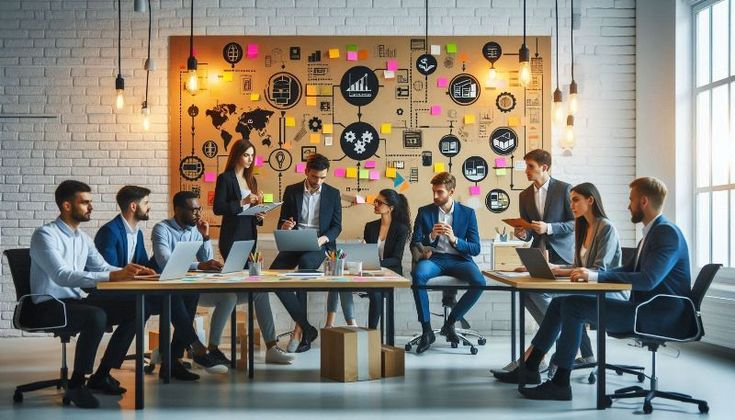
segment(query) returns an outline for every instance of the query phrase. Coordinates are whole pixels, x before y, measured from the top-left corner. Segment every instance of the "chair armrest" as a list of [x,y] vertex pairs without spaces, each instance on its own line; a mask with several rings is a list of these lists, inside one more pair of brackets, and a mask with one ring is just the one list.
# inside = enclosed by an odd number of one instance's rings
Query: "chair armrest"
[[[699,311],[697,311],[694,303],[690,298],[682,296],[665,294],[659,294],[644,302],[636,306],[634,321],[634,332],[636,335],[669,341],[683,342],[696,341],[703,335],[701,320]],[[651,305],[656,301],[663,300],[678,300],[683,301],[691,307],[691,313],[694,317],[693,321],[696,326],[696,334],[690,337],[682,338],[678,338],[656,334],[653,332],[648,332],[638,329],[639,311]]]
[[[67,315],[65,303],[52,295],[46,294],[28,294],[20,297],[14,311],[13,320],[13,324],[15,328],[30,332],[34,331],[65,328],[67,325]],[[31,327],[22,325],[21,316],[23,309],[23,305],[25,301],[34,296],[48,296],[60,305],[63,315],[63,324],[55,326]]]

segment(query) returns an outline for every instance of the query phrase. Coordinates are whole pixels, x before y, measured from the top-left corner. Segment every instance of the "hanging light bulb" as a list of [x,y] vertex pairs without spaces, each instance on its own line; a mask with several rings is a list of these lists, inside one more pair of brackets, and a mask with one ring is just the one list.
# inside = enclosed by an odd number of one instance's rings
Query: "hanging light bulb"
[[557,126],[562,126],[564,123],[565,111],[562,96],[562,91],[558,88],[554,91],[553,98],[553,111],[554,121]]
[[119,110],[123,109],[125,104],[124,101],[124,80],[121,74],[121,2],[122,1],[118,0],[117,4],[118,12],[118,72],[117,76],[115,80],[115,88],[117,93],[116,102],[115,100],[116,108]]
[[576,115],[578,108],[578,94],[577,96],[578,88],[577,84],[573,79],[569,87],[569,114]]
[[530,52],[526,44],[526,0],[523,0],[523,42],[519,51],[519,81],[522,87],[526,88],[530,85],[531,81],[530,56]]
[[116,103],[116,107],[118,110],[123,109],[125,104],[124,101],[124,80],[120,74],[118,74],[115,81],[115,87],[117,92]]
[[150,129],[150,109],[148,106],[147,102],[143,102],[141,110],[141,112],[143,116],[143,127],[146,132]]
[[567,120],[565,133],[564,140],[562,144],[562,149],[572,149],[575,145],[574,120],[574,115],[568,115]]
[[497,72],[493,65],[491,67],[488,72],[488,76],[485,83],[487,88],[495,88],[497,83]]
[[196,57],[190,56],[187,61],[188,76],[186,84],[186,88],[191,95],[195,95],[198,90],[197,65]]

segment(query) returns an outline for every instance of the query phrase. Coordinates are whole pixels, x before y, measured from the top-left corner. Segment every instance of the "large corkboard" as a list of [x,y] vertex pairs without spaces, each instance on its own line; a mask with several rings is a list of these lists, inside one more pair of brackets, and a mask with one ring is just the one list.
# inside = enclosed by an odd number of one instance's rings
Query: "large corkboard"
[[[199,90],[194,96],[185,90],[189,37],[170,37],[169,80],[170,184],[172,194],[183,189],[199,192],[207,220],[217,228],[220,221],[211,211],[216,175],[224,169],[230,144],[244,136],[256,145],[258,181],[262,190],[278,201],[285,186],[304,178],[297,170],[307,154],[315,150],[333,160],[328,182],[343,192],[343,238],[361,238],[364,223],[373,219],[372,206],[352,203],[358,196],[369,201],[382,188],[393,187],[407,195],[413,211],[431,201],[430,178],[443,167],[458,177],[457,200],[476,209],[482,238],[495,236],[494,227],[502,227],[501,218],[517,216],[517,193],[528,185],[522,170],[524,152],[536,148],[550,149],[550,37],[528,38],[532,56],[533,86],[524,90],[518,83],[518,50],[522,38],[465,36],[424,38],[420,37],[248,36],[195,36],[194,45],[198,63]],[[486,83],[492,60],[498,76],[494,88]],[[274,228],[277,215],[268,216],[264,231]]]

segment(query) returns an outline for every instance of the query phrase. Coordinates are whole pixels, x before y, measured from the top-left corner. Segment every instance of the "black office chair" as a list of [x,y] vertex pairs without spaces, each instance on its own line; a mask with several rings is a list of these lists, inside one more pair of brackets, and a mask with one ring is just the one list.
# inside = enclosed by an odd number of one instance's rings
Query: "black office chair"
[[[659,347],[663,346],[670,341],[682,343],[699,341],[704,334],[704,330],[700,310],[703,299],[721,265],[722,264],[709,264],[704,266],[699,273],[691,292],[691,298],[663,294],[655,296],[651,299],[638,305],[635,318],[634,333],[630,334],[612,335],[618,338],[634,338],[643,346],[647,347],[652,354],[650,382],[650,389],[645,389],[639,386],[634,386],[618,389],[615,393],[606,396],[606,403],[608,407],[612,405],[613,399],[644,398],[643,412],[649,414],[654,410],[651,401],[655,398],[659,398],[697,404],[700,413],[706,413],[710,410],[706,401],[693,398],[689,395],[681,393],[661,391],[657,389],[656,364],[656,353]],[[640,330],[639,321],[647,319],[647,311],[654,307],[665,307],[667,302],[673,302],[677,300],[684,301],[687,311],[682,317],[681,321],[689,321],[690,331],[681,331],[681,336],[673,336],[672,332]],[[651,316],[660,317],[660,312],[651,312]],[[678,328],[683,323],[677,323]]]
[[[13,322],[14,327],[23,331],[49,333],[60,339],[62,346],[60,375],[58,379],[46,380],[17,386],[13,396],[14,402],[19,403],[23,401],[23,393],[53,387],[57,389],[66,389],[68,381],[68,369],[66,361],[66,346],[72,336],[78,334],[80,330],[72,329],[66,326],[66,311],[65,304],[52,296],[53,300],[58,303],[59,318],[64,320],[63,324],[54,326],[41,325],[34,319],[35,305],[29,297],[33,296],[30,289],[30,272],[31,260],[28,247],[20,249],[9,249],[4,251],[5,256],[7,257],[17,296],[17,303],[14,311]],[[63,399],[64,404],[68,405],[69,401]],[[37,294],[34,296],[51,296]]]

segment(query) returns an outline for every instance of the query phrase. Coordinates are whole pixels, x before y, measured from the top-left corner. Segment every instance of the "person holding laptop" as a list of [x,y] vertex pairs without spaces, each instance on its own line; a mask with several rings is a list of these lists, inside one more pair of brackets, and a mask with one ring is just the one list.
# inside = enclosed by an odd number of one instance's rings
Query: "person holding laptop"
[[[196,255],[197,262],[192,262],[189,270],[218,270],[222,268],[222,264],[213,258],[214,254],[209,237],[209,224],[200,217],[202,208],[195,193],[188,191],[178,191],[173,198],[174,217],[160,222],[155,225],[152,232],[153,256],[150,263],[153,268],[160,273],[169,260],[178,242],[204,241]],[[210,373],[226,373],[228,369],[225,362],[214,356],[207,353],[206,349],[198,339],[192,347],[194,355],[193,361],[202,366]],[[181,379],[194,380],[193,373],[187,371],[179,359],[183,357],[184,346],[176,346],[172,351],[172,375]],[[194,318],[199,295],[191,295],[197,297],[186,304],[190,320]]]
[[[66,325],[80,331],[76,344],[73,370],[64,396],[79,408],[98,408],[99,402],[91,391],[114,395],[119,395],[127,391],[109,374],[127,352],[135,334],[135,300],[118,300],[107,298],[102,294],[92,294],[85,297],[82,288],[95,288],[98,282],[132,280],[135,275],[152,274],[152,270],[135,263],[125,263],[119,267],[108,264],[96,250],[91,238],[79,228],[82,223],[89,221],[93,210],[91,188],[85,183],[73,180],[65,180],[55,189],[55,200],[60,212],[56,220],[38,227],[32,235],[30,245],[30,279],[31,301],[23,304],[32,306],[23,310],[34,318],[38,325]],[[84,375],[92,373],[98,347],[106,328],[113,325],[118,325],[111,338],[96,372],[88,380]],[[59,302],[63,302],[63,312]]]
[[[231,146],[224,172],[219,175],[216,183],[213,207],[214,214],[222,217],[219,241],[220,254],[227,260],[234,241],[251,240],[256,241],[253,250],[257,248],[257,226],[262,226],[264,214],[259,212],[256,216],[238,216],[242,211],[262,202],[263,193],[258,188],[257,180],[253,174],[255,153],[255,146],[246,139],[240,139]],[[213,355],[227,364],[231,363],[218,347],[226,323],[237,304],[247,303],[249,293],[220,293],[201,295],[200,304],[204,306],[215,306],[210,323],[208,350]],[[255,313],[266,344],[266,363],[287,364],[292,363],[293,357],[278,347],[274,321],[267,293],[253,293]]]
[[[412,244],[422,249],[422,258],[416,264],[412,273],[413,285],[424,286],[431,278],[442,275],[449,275],[474,285],[485,285],[485,278],[472,258],[481,252],[477,220],[474,210],[453,200],[456,184],[456,178],[448,172],[440,172],[431,179],[434,202],[419,209],[414,226]],[[453,308],[441,330],[440,334],[445,336],[449,342],[460,343],[454,328],[455,322],[463,317],[482,295],[482,289],[468,289]],[[425,352],[436,339],[431,326],[427,289],[414,288],[413,291],[419,320],[422,326],[422,334],[416,350],[419,354]]]

